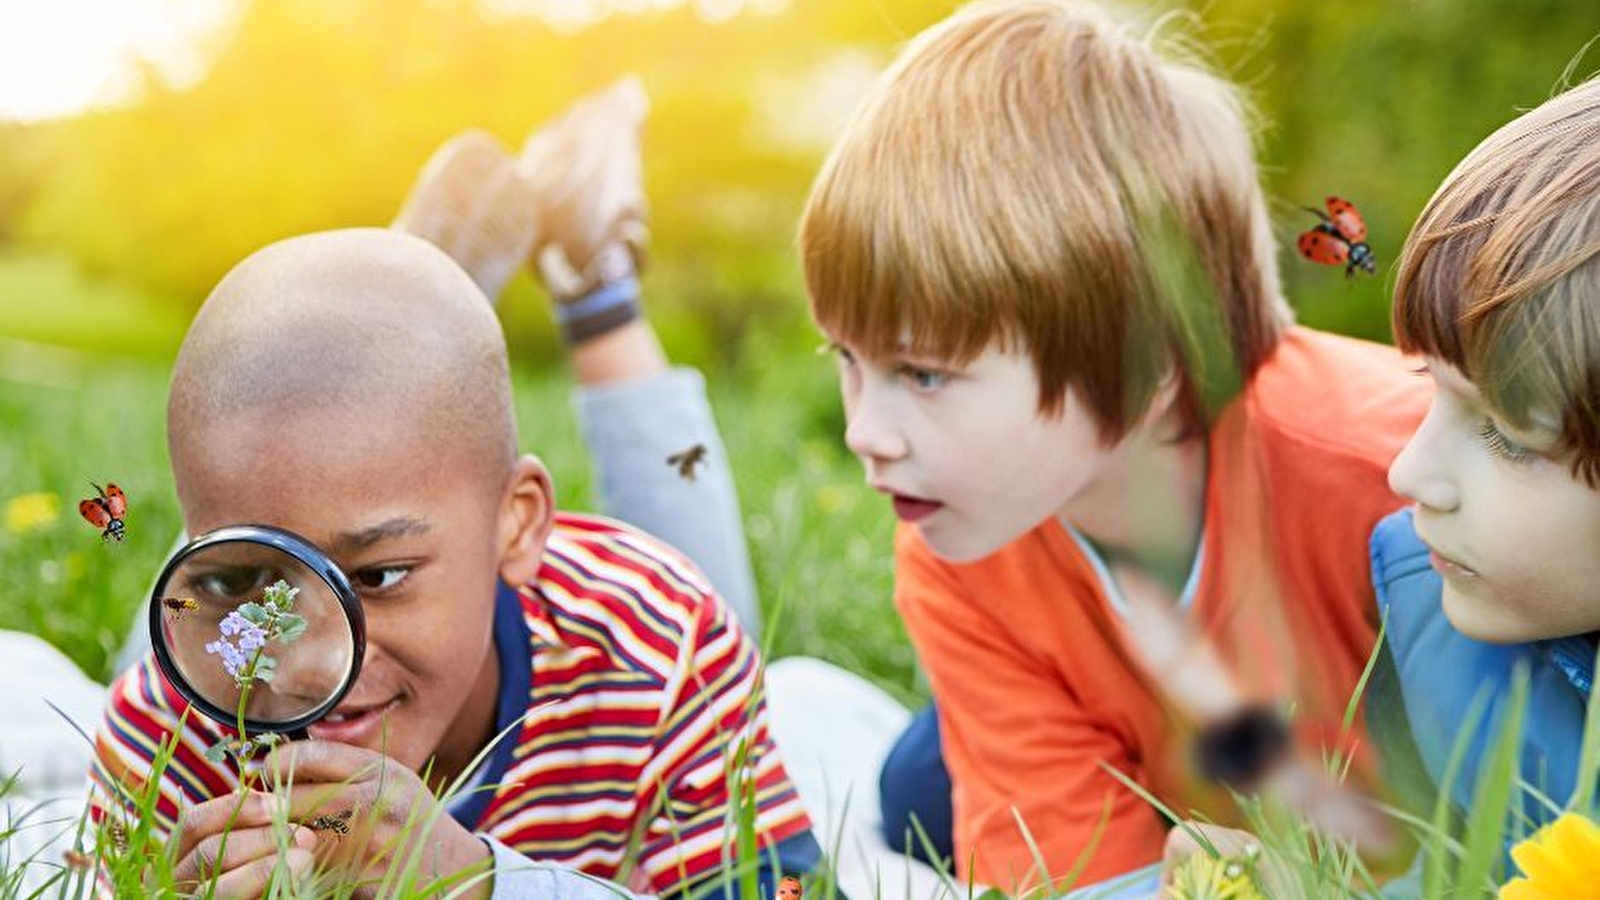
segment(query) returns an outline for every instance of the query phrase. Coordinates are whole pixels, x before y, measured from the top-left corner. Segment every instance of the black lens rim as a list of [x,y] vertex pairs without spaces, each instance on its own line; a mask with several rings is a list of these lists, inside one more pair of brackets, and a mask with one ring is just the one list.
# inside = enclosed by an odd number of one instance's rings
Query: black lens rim
[[348,578],[332,559],[312,542],[288,530],[268,525],[242,524],[219,528],[195,538],[170,558],[157,579],[150,598],[149,621],[151,644],[157,663],[166,679],[192,707],[214,721],[232,728],[238,727],[237,710],[221,707],[201,695],[179,671],[164,638],[162,600],[168,582],[179,566],[190,557],[211,547],[227,543],[248,543],[267,546],[290,555],[328,585],[341,605],[351,636],[353,657],[351,669],[343,684],[324,703],[295,719],[277,722],[245,718],[244,723],[247,734],[277,733],[287,734],[301,731],[331,712],[355,684],[364,659],[365,641],[364,612]]

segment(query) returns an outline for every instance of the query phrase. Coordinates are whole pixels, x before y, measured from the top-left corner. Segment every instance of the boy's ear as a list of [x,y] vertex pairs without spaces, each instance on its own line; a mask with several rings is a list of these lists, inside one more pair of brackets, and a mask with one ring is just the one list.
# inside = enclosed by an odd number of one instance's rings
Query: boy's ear
[[503,497],[498,534],[500,578],[508,585],[522,585],[534,579],[540,569],[544,548],[554,524],[555,502],[551,478],[545,466],[535,455],[524,455],[516,460]]

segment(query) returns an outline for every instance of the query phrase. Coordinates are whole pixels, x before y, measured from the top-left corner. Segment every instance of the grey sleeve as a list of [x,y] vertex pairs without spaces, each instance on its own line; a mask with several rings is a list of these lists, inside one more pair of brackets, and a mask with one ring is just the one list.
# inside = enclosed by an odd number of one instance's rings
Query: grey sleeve
[[[697,564],[731,608],[746,632],[759,641],[761,621],[739,507],[729,463],[708,401],[702,376],[694,369],[676,368],[658,376],[577,389],[575,401],[581,429],[597,469],[601,509],[605,514],[637,526],[677,548]],[[692,469],[692,481],[666,460],[697,445],[705,447],[704,460]]]
[[491,900],[645,900],[644,896],[635,894],[614,883],[559,865],[537,862],[520,854],[496,839],[480,833],[479,837],[489,848],[493,857]]

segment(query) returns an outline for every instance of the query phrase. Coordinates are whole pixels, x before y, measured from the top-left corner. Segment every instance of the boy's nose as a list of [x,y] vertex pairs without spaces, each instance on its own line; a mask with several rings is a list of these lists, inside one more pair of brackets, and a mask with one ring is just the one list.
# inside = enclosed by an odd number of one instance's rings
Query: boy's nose
[[1452,512],[1460,506],[1460,493],[1439,448],[1432,446],[1431,412],[1417,432],[1392,462],[1388,474],[1388,484],[1394,492],[1436,512]]
[[848,417],[845,438],[846,446],[859,457],[864,459],[887,460],[899,459],[906,454],[907,446],[904,438],[876,406],[874,400],[866,396],[858,396],[847,413]]

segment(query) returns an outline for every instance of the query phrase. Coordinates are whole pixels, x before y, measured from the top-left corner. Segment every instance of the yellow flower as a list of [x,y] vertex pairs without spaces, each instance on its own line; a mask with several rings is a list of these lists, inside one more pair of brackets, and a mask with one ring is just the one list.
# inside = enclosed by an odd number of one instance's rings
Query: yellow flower
[[1164,895],[1164,900],[1266,900],[1253,880],[1253,866],[1250,861],[1234,857],[1215,858],[1206,853],[1198,852],[1189,856],[1173,870],[1172,879]]
[[1600,897],[1600,825],[1579,814],[1567,813],[1510,850],[1512,857],[1524,875],[1505,884],[1498,893],[1498,900],[1595,900]]
[[6,502],[3,515],[6,528],[12,533],[21,534],[53,524],[59,516],[59,502],[56,494],[45,492],[35,492],[16,496]]

